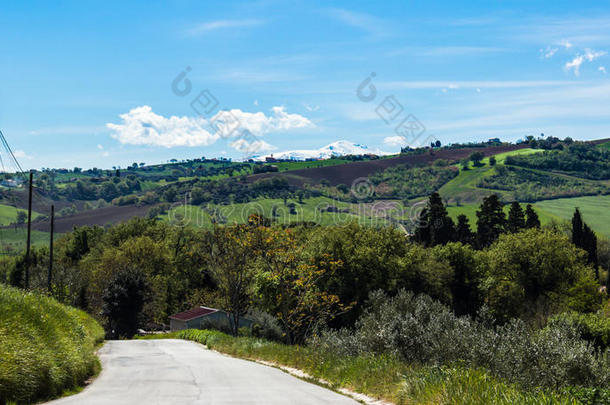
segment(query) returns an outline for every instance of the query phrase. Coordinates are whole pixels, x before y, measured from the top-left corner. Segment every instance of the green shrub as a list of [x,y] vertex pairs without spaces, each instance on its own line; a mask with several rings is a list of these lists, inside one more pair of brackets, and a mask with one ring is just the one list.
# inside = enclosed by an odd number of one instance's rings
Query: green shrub
[[473,368],[483,368],[496,377],[529,389],[541,387],[556,389],[569,386],[604,387],[610,382],[610,371],[607,355],[598,355],[591,344],[581,339],[576,330],[570,327],[551,327],[539,332],[531,330],[523,321],[513,320],[501,326],[494,326],[484,313],[481,320],[474,320],[468,317],[458,317],[447,307],[425,295],[417,295],[403,290],[391,298],[381,292],[373,293],[365,311],[358,321],[354,330],[327,331],[310,343],[319,351],[347,356],[356,356],[384,354],[396,356],[406,362],[431,366],[450,366],[458,364]]
[[314,347],[291,346],[251,337],[234,337],[217,331],[205,330],[186,330],[166,336],[190,340],[206,345],[211,349],[242,358],[261,360],[302,370],[314,377],[322,379],[335,388],[346,388],[398,404],[571,404],[578,404],[571,393],[554,393],[550,391],[538,390],[531,392],[521,390],[517,387],[497,380],[484,371],[460,366],[445,367],[410,365],[394,356],[385,354],[346,355],[340,352],[332,352]]
[[598,348],[604,350],[610,346],[610,318],[606,317],[601,313],[596,314],[590,313],[586,314],[571,312],[557,315],[549,320],[549,327],[556,327],[566,325],[574,327],[580,334],[582,338],[594,344]]
[[81,384],[99,368],[97,358],[94,353],[95,345],[103,341],[104,335],[103,329],[93,318],[81,311],[58,303],[53,299],[40,294],[25,291],[0,284],[0,364],[0,403],[11,401],[19,403],[29,403],[39,399],[47,398],[59,395],[65,390],[75,388]]

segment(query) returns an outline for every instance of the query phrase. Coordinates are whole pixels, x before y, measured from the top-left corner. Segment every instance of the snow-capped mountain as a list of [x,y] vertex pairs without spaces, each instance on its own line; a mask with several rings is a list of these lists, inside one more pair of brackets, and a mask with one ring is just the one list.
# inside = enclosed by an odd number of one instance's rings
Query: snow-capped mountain
[[327,145],[319,149],[306,150],[308,149],[278,152],[261,156],[256,156],[252,159],[259,160],[263,160],[267,157],[271,157],[282,160],[295,160],[318,159],[327,159],[331,157],[350,155],[362,155],[367,154],[384,155],[388,155],[393,153],[381,151],[377,149],[369,149],[366,145],[356,144],[346,140],[340,140]]

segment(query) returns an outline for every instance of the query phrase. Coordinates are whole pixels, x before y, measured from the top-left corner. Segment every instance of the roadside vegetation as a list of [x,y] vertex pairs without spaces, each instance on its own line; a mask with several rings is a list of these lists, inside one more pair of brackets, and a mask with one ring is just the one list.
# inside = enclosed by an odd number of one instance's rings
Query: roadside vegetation
[[35,292],[27,292],[0,284],[0,373],[0,403],[4,404],[8,402],[23,404],[57,396],[66,390],[76,389],[100,369],[94,352],[96,345],[103,341],[104,335],[103,329],[92,317],[81,310],[62,305],[54,299]]
[[[260,338],[244,336],[236,337],[215,330],[186,330],[163,335],[162,338],[175,338],[191,340],[202,344],[213,350],[246,359],[263,361],[279,366],[286,366],[304,371],[313,378],[323,380],[335,389],[343,388],[398,404],[490,404],[576,404],[580,403],[574,396],[567,392],[560,393],[539,389],[534,392],[529,392],[519,388],[515,385],[502,382],[481,369],[469,368],[456,363],[448,366],[433,366],[405,362],[395,355],[367,353],[355,354],[346,354],[343,347],[339,353],[329,349],[328,344],[323,342],[323,338],[318,338],[308,346],[288,345]],[[159,335],[149,335],[141,338],[159,338]]]

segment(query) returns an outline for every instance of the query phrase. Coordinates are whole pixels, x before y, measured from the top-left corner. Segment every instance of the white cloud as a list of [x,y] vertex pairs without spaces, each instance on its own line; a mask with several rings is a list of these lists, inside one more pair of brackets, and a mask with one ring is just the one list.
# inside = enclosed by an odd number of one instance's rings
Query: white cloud
[[211,21],[199,24],[187,30],[187,34],[191,36],[195,36],[202,35],[209,32],[222,29],[226,29],[230,28],[234,29],[241,28],[259,26],[265,23],[263,20],[253,19],[247,19],[237,20],[219,20]]
[[103,150],[104,148],[101,144],[97,144],[97,148],[100,150]]
[[581,55],[581,54],[575,56],[571,61],[567,62],[564,66],[565,70],[568,71],[573,70],[575,75],[579,76],[580,72],[580,68],[582,64],[586,61],[591,62],[607,54],[607,52],[603,51],[597,51],[590,49],[585,49],[585,53]]
[[548,47],[546,49],[542,50],[543,49],[540,50],[541,54],[544,59],[549,59],[553,57],[559,49],[558,48],[554,48]]
[[308,119],[300,115],[287,113],[282,106],[272,107],[272,114],[268,116],[261,112],[251,113],[236,109],[220,111],[209,120],[201,117],[176,116],[166,117],[154,113],[150,106],[139,106],[120,116],[122,123],[118,124],[110,123],[105,125],[114,132],[110,135],[122,144],[163,146],[168,148],[182,146],[205,146],[213,144],[222,137],[234,137],[245,129],[255,136],[260,136],[270,132],[285,131],[316,126]]
[[566,40],[562,40],[559,44],[567,49],[569,49],[573,47],[573,45],[570,41]]
[[385,137],[383,141],[385,145],[392,146],[404,146],[408,144],[406,139],[404,136],[400,136],[396,135],[398,136],[393,136]]
[[33,158],[32,156],[28,155],[25,151],[21,150],[15,150],[13,153],[15,157],[15,158],[22,159],[27,159],[29,160]]
[[606,68],[603,66],[599,66],[598,68],[598,72],[599,71],[604,74],[608,73],[606,72]]
[[345,24],[365,31],[374,36],[380,37],[388,35],[388,22],[374,16],[368,14],[356,12],[344,9],[335,8],[327,10],[327,14]]
[[595,51],[591,49],[586,49],[585,52],[585,58],[590,62],[591,62],[598,58],[602,56],[604,56],[608,53],[605,51]]
[[568,71],[572,69],[574,70],[574,74],[579,77],[580,71],[580,67],[584,61],[584,57],[581,55],[577,55],[572,61],[568,62],[564,65],[564,68]]
[[278,149],[274,146],[262,140],[256,140],[250,142],[244,139],[239,139],[230,143],[230,146],[240,152],[250,155],[257,153],[272,151]]

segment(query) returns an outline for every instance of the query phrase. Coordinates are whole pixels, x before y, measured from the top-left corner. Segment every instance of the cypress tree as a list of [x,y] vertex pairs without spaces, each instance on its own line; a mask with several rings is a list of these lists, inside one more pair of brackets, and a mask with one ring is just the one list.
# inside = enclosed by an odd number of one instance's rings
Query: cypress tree
[[587,253],[587,259],[588,263],[594,267],[595,271],[596,279],[599,279],[599,274],[597,252],[597,238],[593,230],[585,223],[583,226],[583,232],[582,236],[583,240],[583,248]]
[[534,228],[540,228],[541,225],[540,222],[538,215],[533,208],[534,207],[530,204],[529,203],[526,207],[526,220],[525,227],[529,229]]
[[419,222],[416,226],[413,236],[413,238],[416,242],[428,247],[430,243],[430,224],[429,220],[428,209],[424,208],[420,214],[419,218]]
[[455,239],[455,225],[453,221],[449,216],[445,207],[439,194],[436,192],[430,195],[427,206],[422,212],[421,216],[422,224],[415,230],[414,239],[425,246],[434,246],[440,244],[445,244]]
[[526,226],[525,216],[520,204],[515,200],[511,205],[510,210],[508,215],[507,230],[512,233],[516,233],[525,228]]
[[597,238],[594,231],[584,222],[581,214],[578,208],[576,208],[572,219],[572,241],[575,246],[586,251],[587,255],[587,262],[594,267],[596,278],[599,279],[599,274],[597,252]]
[[466,215],[462,214],[457,217],[458,222],[456,228],[456,240],[465,244],[472,244],[474,241],[474,234],[471,230],[468,218]]
[[572,242],[576,247],[584,248],[583,239],[584,224],[582,217],[578,208],[576,208],[572,219]]
[[485,198],[476,214],[478,218],[477,223],[477,242],[479,247],[482,248],[489,246],[498,238],[500,234],[504,232],[506,225],[506,219],[505,214],[502,208],[502,204],[496,194],[492,194]]

